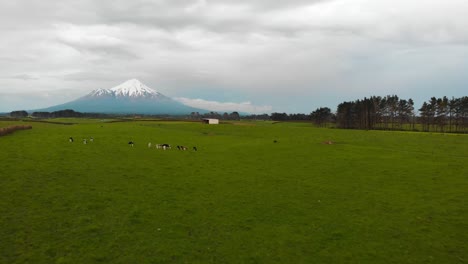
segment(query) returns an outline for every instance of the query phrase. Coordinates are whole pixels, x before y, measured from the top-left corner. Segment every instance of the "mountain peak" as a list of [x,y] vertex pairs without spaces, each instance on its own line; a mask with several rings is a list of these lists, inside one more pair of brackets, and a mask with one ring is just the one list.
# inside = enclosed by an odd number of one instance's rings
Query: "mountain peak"
[[39,110],[42,111],[55,111],[67,109],[72,109],[79,112],[100,113],[135,114],[156,114],[185,115],[194,112],[208,112],[207,110],[194,108],[183,104],[152,89],[142,83],[136,79],[131,79],[121,84],[110,89],[97,89],[88,94],[73,101],[63,104]]
[[117,97],[141,97],[154,96],[158,96],[159,94],[158,92],[150,88],[138,80],[136,79],[130,79],[121,84],[110,89],[115,95]]

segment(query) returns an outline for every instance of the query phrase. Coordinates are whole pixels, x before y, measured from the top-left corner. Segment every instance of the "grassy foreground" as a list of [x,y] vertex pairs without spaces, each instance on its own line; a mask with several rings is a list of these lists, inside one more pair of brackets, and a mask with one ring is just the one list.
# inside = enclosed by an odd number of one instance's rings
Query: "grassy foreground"
[[[33,123],[33,130],[19,131],[0,139],[0,263],[468,263],[468,135],[317,129],[308,124],[249,122],[217,125],[177,122],[126,122],[110,123],[103,120],[81,120],[75,125]],[[147,147],[147,142],[172,144],[174,149],[165,151]],[[175,145],[197,146],[198,151],[177,151]],[[17,124],[25,122],[0,122],[0,127]],[[94,141],[84,145],[81,139],[94,137]],[[131,139],[136,143],[133,148],[127,144]],[[75,143],[67,142],[70,136],[74,137]],[[329,139],[335,144],[322,144]]]

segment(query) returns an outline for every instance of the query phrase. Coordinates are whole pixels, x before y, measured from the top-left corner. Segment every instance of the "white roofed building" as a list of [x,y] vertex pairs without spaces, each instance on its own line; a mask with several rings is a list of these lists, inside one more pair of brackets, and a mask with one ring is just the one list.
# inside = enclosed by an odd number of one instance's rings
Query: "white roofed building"
[[219,119],[209,118],[204,118],[202,119],[203,123],[208,124],[219,124]]

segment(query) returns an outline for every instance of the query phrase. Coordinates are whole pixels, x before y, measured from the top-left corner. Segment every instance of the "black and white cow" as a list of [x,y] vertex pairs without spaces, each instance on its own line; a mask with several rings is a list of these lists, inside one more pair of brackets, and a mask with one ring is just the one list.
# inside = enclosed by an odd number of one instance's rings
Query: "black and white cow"
[[165,143],[166,144],[161,144],[161,146],[163,150],[170,149],[171,149],[171,146],[170,145]]

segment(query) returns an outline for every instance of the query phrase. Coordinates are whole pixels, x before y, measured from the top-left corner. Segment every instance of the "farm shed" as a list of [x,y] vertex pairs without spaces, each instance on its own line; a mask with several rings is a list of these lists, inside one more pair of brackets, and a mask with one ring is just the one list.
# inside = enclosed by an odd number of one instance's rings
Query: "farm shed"
[[202,121],[204,122],[202,123],[209,124],[219,124],[219,119],[208,118],[204,118]]

